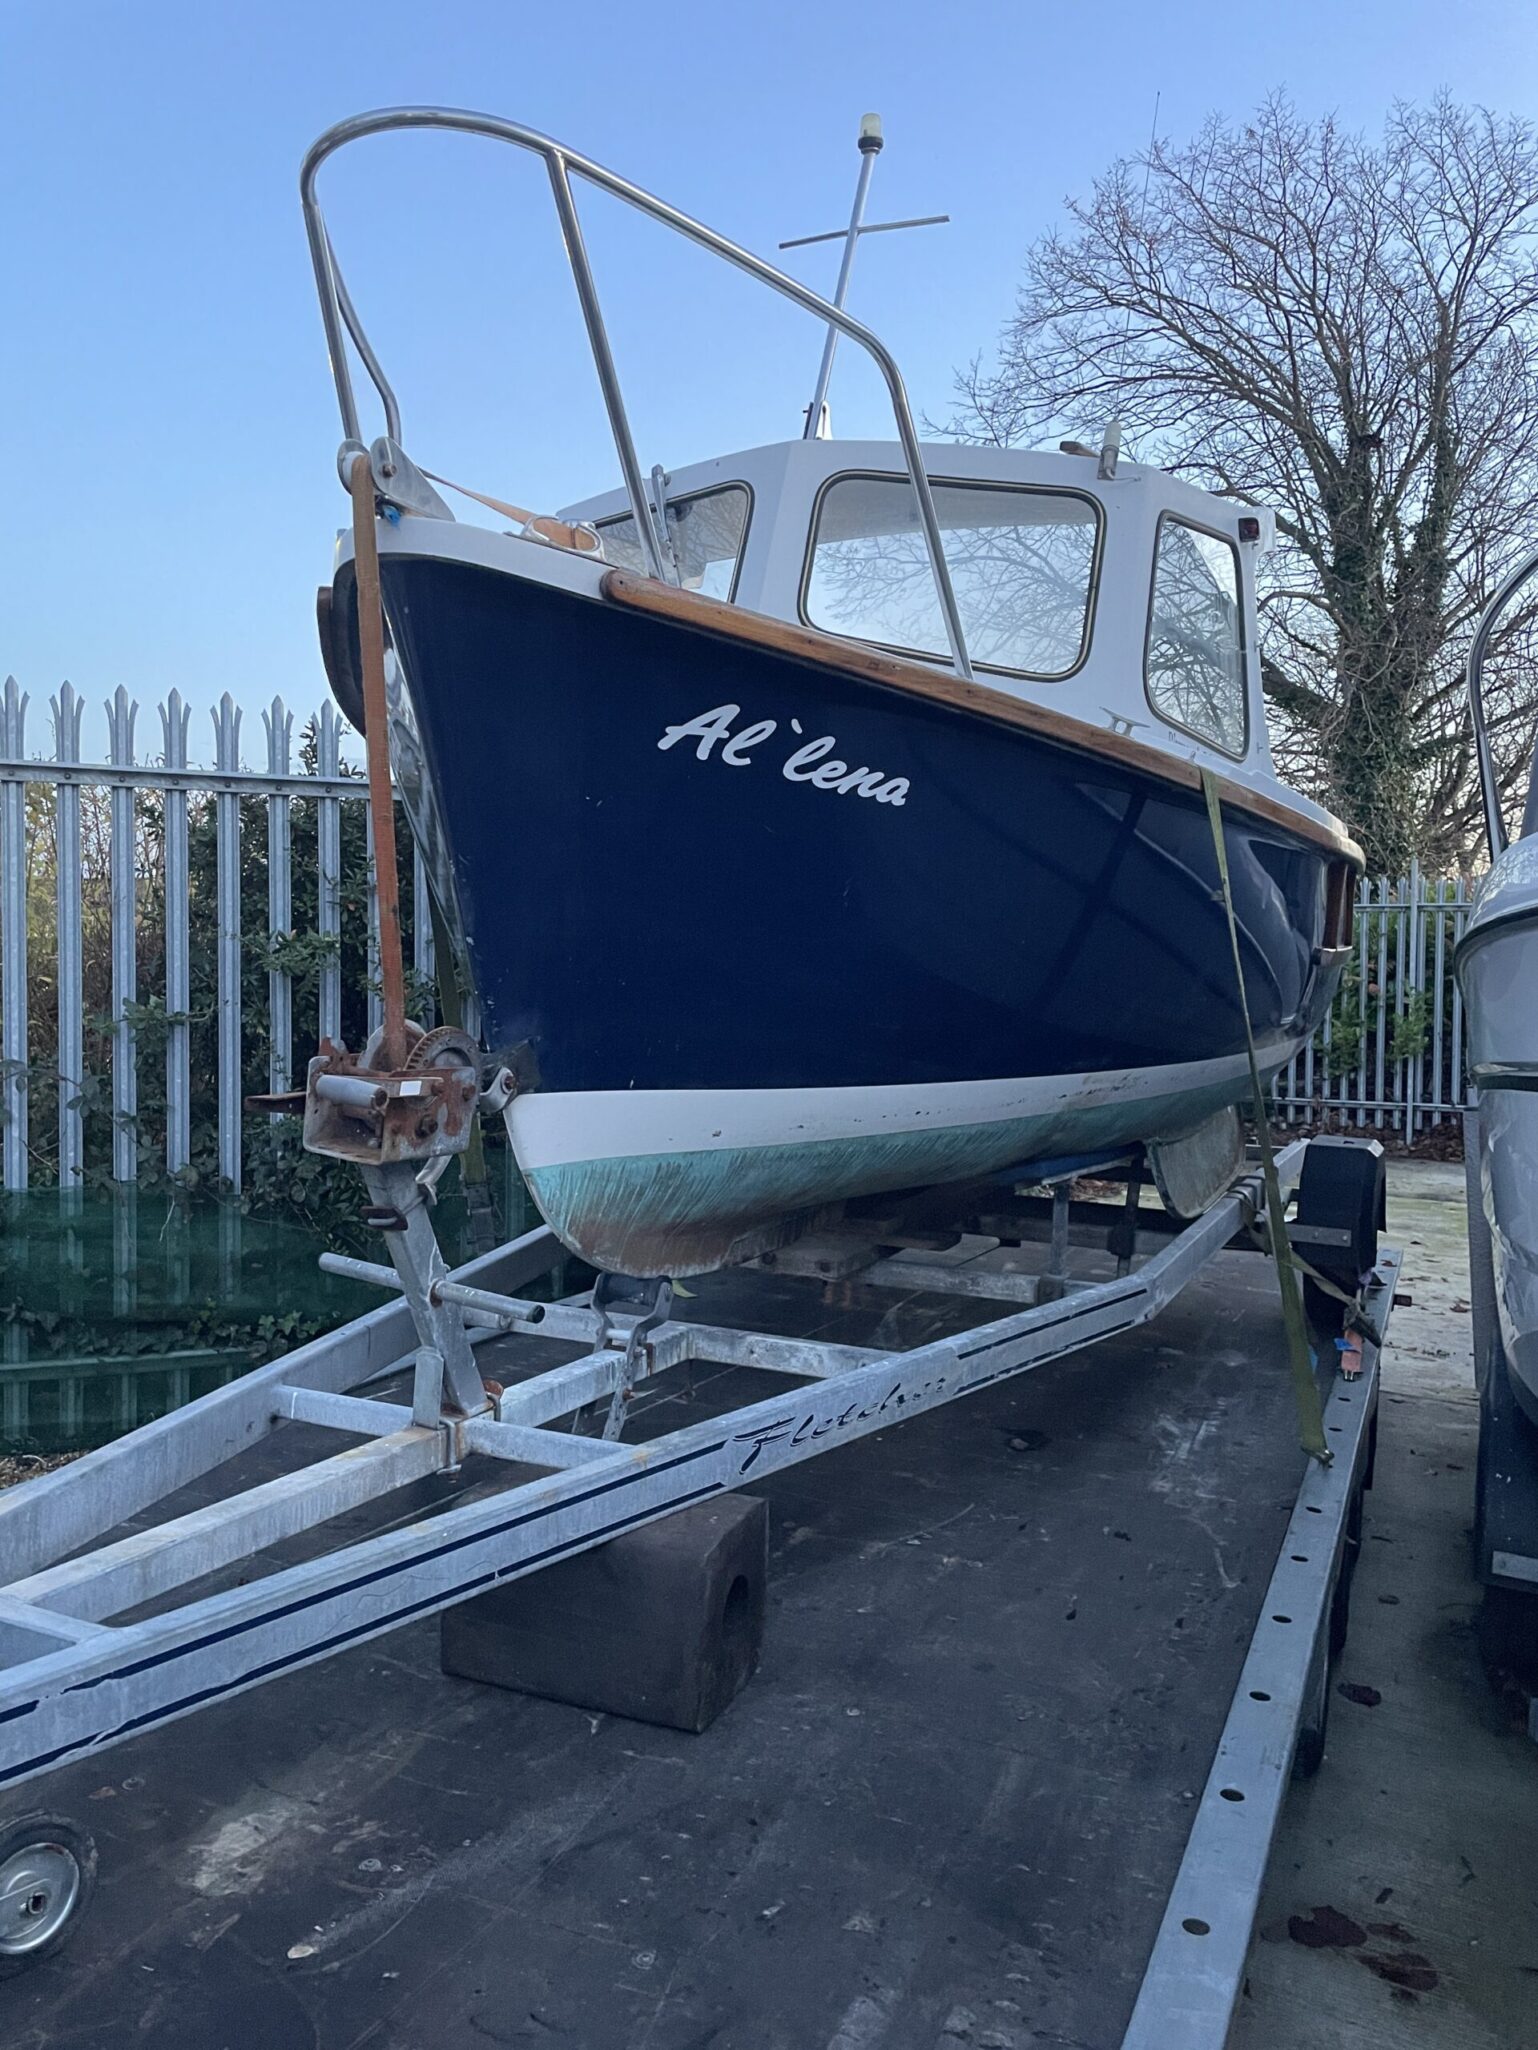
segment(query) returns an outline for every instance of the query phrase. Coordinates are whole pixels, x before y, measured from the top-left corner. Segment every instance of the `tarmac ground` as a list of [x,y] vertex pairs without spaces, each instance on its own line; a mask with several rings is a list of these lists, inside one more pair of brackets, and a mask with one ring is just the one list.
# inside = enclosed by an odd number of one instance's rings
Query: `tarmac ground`
[[1352,1602],[1351,1629],[1332,1707],[1327,1758],[1316,1779],[1293,1786],[1275,1844],[1233,2050],[1529,2050],[1538,2038],[1538,1746],[1526,1734],[1525,1698],[1493,1684],[1470,1543],[1478,1420],[1470,1330],[1467,1228],[1462,1164],[1391,1160],[1388,1238],[1405,1249],[1402,1285],[1413,1301],[1395,1310],[1382,1365],[1378,1454]]

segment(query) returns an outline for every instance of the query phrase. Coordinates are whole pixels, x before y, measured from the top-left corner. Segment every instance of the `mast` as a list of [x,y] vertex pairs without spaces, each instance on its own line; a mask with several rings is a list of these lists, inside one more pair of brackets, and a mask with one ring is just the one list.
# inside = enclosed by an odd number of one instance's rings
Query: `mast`
[[[856,247],[860,236],[947,223],[948,214],[866,225],[863,219],[875,158],[884,146],[880,116],[870,112],[862,117],[858,139],[861,163],[850,220],[845,229],[780,242],[781,251],[841,239],[844,247],[832,304],[842,312],[846,302]],[[829,324],[813,397],[806,415],[803,439],[823,438],[823,418],[838,339],[838,329]]]
[[[875,161],[884,144],[879,114],[869,113],[862,117],[858,139],[861,160],[853,205],[844,245],[833,303],[841,311],[844,307]],[[803,438],[819,438],[823,411],[827,396],[838,339],[838,330],[829,324],[816,384],[806,420]]]

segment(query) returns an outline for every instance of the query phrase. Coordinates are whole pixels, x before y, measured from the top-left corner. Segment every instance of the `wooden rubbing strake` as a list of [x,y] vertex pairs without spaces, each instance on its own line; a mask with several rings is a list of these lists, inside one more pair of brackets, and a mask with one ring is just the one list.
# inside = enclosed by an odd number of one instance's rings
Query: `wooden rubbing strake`
[[[1093,754],[1200,795],[1203,781],[1200,765],[1011,693],[814,629],[775,618],[612,567],[601,580],[604,598],[699,631],[733,639],[1011,725],[1082,752]],[[1225,807],[1279,826],[1362,870],[1365,856],[1338,819],[1319,820],[1224,777],[1215,778]]]

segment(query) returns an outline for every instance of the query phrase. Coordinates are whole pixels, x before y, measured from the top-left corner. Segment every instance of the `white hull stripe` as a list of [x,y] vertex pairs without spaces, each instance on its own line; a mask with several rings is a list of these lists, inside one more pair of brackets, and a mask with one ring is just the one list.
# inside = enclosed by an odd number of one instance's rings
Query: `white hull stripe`
[[[527,1173],[585,1162],[916,1135],[1101,1109],[1111,1110],[1151,1099],[1183,1097],[1222,1087],[1236,1100],[1245,1093],[1247,1059],[1239,1056],[1138,1070],[920,1085],[858,1086],[815,1089],[636,1091],[531,1094],[514,1099],[506,1114],[519,1166]],[[1262,1072],[1274,1072],[1295,1049],[1289,1045],[1266,1052]]]

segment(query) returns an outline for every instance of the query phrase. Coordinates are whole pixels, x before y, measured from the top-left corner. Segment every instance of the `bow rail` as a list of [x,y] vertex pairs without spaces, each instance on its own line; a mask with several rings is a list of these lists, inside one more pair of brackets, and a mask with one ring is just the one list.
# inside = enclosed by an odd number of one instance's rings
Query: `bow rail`
[[953,662],[961,676],[973,675],[929,481],[903,380],[893,356],[873,332],[832,302],[636,184],[534,129],[493,115],[436,107],[400,107],[357,115],[332,126],[312,146],[303,163],[300,194],[344,432],[351,442],[360,442],[360,422],[347,351],[349,337],[381,401],[390,439],[400,441],[400,408],[347,292],[318,201],[316,183],[319,168],[336,150],[369,136],[407,130],[445,130],[481,136],[526,150],[544,160],[632,513],[651,576],[667,581],[663,551],[653,520],[577,210],[572,180],[585,180],[761,282],[867,352],[886,384],[916,504]]

